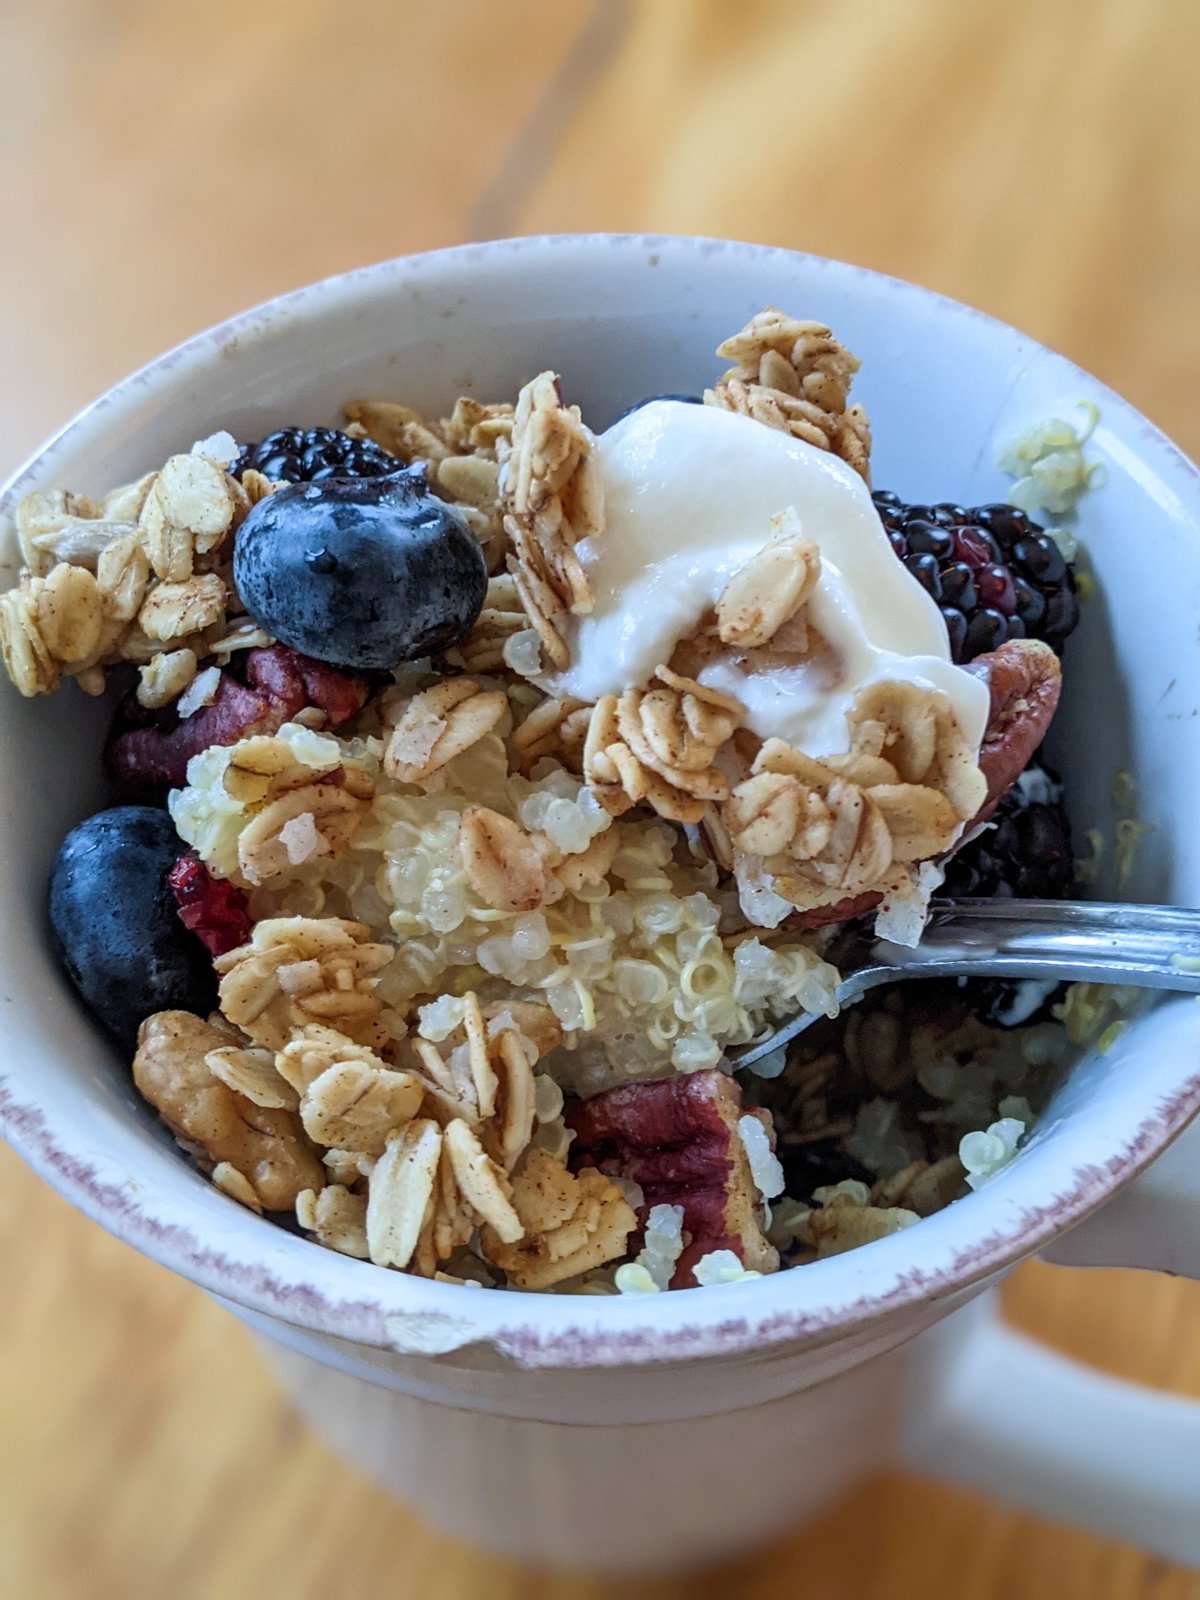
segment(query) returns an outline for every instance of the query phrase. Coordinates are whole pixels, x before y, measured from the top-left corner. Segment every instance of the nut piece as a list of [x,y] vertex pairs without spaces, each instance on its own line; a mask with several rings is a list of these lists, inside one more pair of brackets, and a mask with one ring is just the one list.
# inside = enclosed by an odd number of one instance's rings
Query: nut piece
[[399,782],[434,787],[431,781],[450,760],[467,750],[500,722],[507,711],[507,696],[501,691],[480,691],[478,684],[470,678],[448,679],[412,697],[399,713],[388,712],[388,720],[395,719],[384,757],[384,771]]
[[382,1045],[389,1035],[379,1020],[383,1003],[372,993],[376,974],[392,960],[392,946],[367,942],[367,927],[337,918],[294,918],[260,920],[255,926],[250,943],[216,958],[213,965],[221,976],[220,999],[222,1013],[256,1043],[270,1050],[283,1050],[293,1029],[312,1023],[332,1024],[358,1044]]
[[201,1147],[212,1167],[227,1162],[249,1181],[264,1210],[290,1210],[302,1189],[320,1187],[324,1181],[321,1164],[293,1111],[260,1107],[213,1076],[206,1060],[208,1054],[228,1047],[228,1036],[188,1012],[166,1011],[150,1017],[141,1025],[133,1068],[134,1081],[144,1098],[157,1108],[168,1127],[188,1148]]
[[544,1289],[625,1255],[627,1237],[637,1225],[636,1216],[619,1189],[594,1167],[574,1176],[546,1150],[534,1148],[512,1183],[513,1207],[520,1234],[508,1241],[496,1228],[486,1223],[480,1234],[484,1258],[504,1270],[512,1284],[521,1289]]
[[772,640],[782,625],[797,615],[812,595],[820,576],[820,550],[814,541],[802,535],[798,515],[790,507],[773,521],[773,536],[763,549],[730,579],[718,599],[716,609],[719,637],[723,643],[742,650],[760,647]]
[[991,695],[990,716],[980,753],[980,766],[987,783],[986,799],[976,820],[985,820],[1004,793],[1012,786],[1044,737],[1057,705],[1061,689],[1061,665],[1050,646],[1037,640],[1015,640],[977,658],[965,669],[987,679]]
[[408,1267],[428,1213],[432,1215],[433,1192],[443,1138],[435,1122],[422,1119],[411,1122],[400,1134],[390,1140],[368,1179],[368,1200],[366,1212],[366,1234],[369,1258],[378,1266]]

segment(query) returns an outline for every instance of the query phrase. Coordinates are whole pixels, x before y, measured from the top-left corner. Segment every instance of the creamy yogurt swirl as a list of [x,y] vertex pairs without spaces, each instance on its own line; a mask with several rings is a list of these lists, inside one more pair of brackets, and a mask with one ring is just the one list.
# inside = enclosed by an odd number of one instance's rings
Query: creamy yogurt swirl
[[746,725],[762,738],[777,736],[814,757],[845,753],[849,740],[846,716],[861,689],[880,680],[901,680],[944,692],[971,747],[977,751],[987,722],[989,695],[984,682],[951,662],[946,628],[934,600],[895,556],[863,480],[839,458],[746,417],[714,407],[655,400],[615,424],[597,440],[594,458],[605,496],[605,532],[576,546],[594,594],[594,612],[569,622],[570,667],[554,679],[554,689],[585,701],[645,684],[714,605],[727,582],[772,536],[772,519],[791,507],[820,551],[821,573],[807,615],[827,647],[820,660],[750,671],[732,652],[705,663],[699,681],[735,696],[747,707]]

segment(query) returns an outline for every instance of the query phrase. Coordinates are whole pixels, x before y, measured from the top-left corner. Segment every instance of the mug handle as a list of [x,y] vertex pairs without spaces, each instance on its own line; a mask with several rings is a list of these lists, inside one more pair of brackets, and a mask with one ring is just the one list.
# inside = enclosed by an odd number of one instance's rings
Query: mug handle
[[[1064,1357],[1002,1323],[994,1290],[927,1332],[915,1345],[901,1438],[901,1463],[922,1475],[982,1492],[1040,1515],[1133,1544],[1176,1564],[1200,1569],[1200,1401],[1174,1396],[1109,1376]],[[1147,1268],[1200,1279],[1200,1118],[1151,1167],[1087,1220],[1043,1251],[1043,1259],[1062,1265]]]

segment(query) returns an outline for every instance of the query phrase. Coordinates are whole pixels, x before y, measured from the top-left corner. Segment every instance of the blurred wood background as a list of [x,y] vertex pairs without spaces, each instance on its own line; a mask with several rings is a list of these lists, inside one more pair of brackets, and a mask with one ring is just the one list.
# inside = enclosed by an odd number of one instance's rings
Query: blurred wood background
[[[1200,207],[1200,10],[1192,0],[802,0],[515,0],[503,7],[472,1],[209,0],[205,6],[144,0],[8,0],[0,10],[0,189],[6,226],[0,258],[0,466],[7,470],[72,411],[129,369],[204,325],[277,292],[368,261],[499,232],[593,229],[681,231],[745,237],[841,257],[925,283],[1012,322],[1093,370],[1200,455]],[[0,1595],[43,1600],[185,1600],[250,1596],[580,1600],[608,1595],[825,1600],[1200,1599],[1200,1579],[1116,1545],[897,1476],[870,1483],[825,1520],[735,1571],[641,1586],[538,1577],[477,1555],[434,1534],[347,1469],[286,1408],[239,1327],[200,1295],[86,1223],[0,1151]],[[1030,1264],[1008,1282],[1005,1307],[1013,1321],[1079,1358],[1137,1380],[1200,1396],[1200,1286],[1135,1274],[1077,1273]]]

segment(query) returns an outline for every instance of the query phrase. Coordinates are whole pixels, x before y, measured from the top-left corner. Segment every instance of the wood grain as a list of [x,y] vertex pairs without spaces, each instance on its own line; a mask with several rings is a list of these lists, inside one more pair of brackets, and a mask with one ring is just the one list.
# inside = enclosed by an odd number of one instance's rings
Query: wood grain
[[[852,6],[769,0],[641,0],[630,7],[628,35],[597,89],[571,76],[567,124],[532,193],[510,196],[514,229],[629,228],[732,234],[837,255],[923,282],[1016,323],[1098,373],[1200,454],[1200,323],[1193,313],[1198,252],[1200,13],[1190,0],[863,0]],[[0,21],[0,188],[7,225],[0,265],[0,455],[6,465],[120,373],[210,321],[287,287],[382,256],[456,242],[589,12],[582,0],[337,6],[326,0],[162,7],[145,0],[13,0]],[[960,1494],[892,1477],[866,1486],[825,1520],[734,1571],[641,1586],[538,1577],[477,1555],[434,1534],[336,1460],[284,1405],[240,1328],[199,1293],[105,1236],[0,1153],[0,1595],[47,1600],[421,1597],[444,1600],[630,1595],[747,1600],[1010,1600],[1200,1600],[1200,1577]],[[1130,1273],[1077,1273],[1030,1264],[1010,1279],[1004,1303],[1012,1320],[1079,1358],[1138,1380],[1200,1396],[1200,1286]]]

